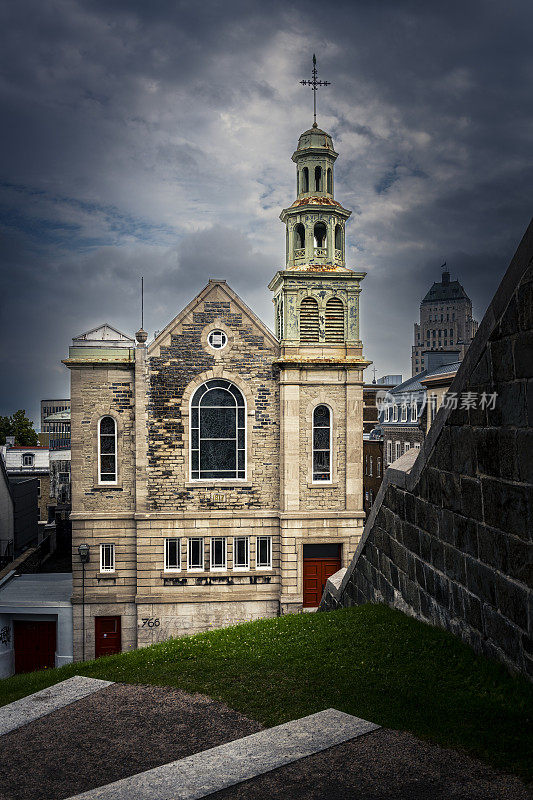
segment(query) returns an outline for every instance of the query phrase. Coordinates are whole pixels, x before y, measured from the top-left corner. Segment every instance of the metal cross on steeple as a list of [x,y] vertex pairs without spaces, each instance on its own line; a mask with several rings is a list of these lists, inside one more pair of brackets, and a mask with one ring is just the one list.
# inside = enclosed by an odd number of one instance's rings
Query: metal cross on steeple
[[300,81],[301,84],[305,86],[311,86],[313,91],[314,111],[314,120],[313,127],[317,127],[316,116],[316,94],[318,86],[326,86],[331,84],[327,81],[317,80],[316,56],[313,53],[313,62],[312,79],[307,80],[305,79]]

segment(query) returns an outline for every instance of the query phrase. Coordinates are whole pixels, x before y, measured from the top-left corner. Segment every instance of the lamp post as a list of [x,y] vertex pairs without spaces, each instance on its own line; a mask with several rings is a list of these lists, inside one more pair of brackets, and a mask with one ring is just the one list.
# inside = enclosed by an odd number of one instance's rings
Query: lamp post
[[85,661],[85,564],[89,562],[90,558],[90,548],[88,544],[84,543],[79,545],[78,548],[79,557],[82,564],[82,660]]

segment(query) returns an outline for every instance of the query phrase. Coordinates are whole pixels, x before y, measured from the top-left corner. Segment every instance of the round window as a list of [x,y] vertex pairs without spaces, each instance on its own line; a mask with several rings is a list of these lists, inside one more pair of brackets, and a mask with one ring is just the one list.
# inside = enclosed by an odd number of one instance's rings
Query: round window
[[214,330],[209,333],[208,338],[208,342],[211,347],[215,349],[222,349],[227,343],[227,336],[223,331],[219,330]]

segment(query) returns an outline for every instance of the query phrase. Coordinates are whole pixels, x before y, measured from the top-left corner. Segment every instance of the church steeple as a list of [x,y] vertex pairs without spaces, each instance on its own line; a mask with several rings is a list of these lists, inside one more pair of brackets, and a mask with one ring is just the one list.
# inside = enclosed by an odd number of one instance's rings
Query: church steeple
[[351,214],[334,197],[334,165],[338,156],[333,147],[331,136],[317,127],[313,127],[300,135],[297,148],[291,157],[296,165],[296,199],[290,207],[283,210],[279,218],[286,224],[286,269],[304,269],[310,266],[323,265],[329,269],[345,266],[345,238],[344,233],[345,223]]

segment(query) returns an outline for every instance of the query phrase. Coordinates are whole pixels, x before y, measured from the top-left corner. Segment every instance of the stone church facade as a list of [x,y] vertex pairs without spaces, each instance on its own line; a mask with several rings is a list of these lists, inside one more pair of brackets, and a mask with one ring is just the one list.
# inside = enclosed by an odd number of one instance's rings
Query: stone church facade
[[[333,173],[336,156],[330,136],[315,126],[301,135],[293,160],[297,168],[297,199],[280,217],[286,226],[286,265],[271,280],[275,312],[275,337],[223,280],[212,280],[149,344],[142,328],[133,339],[106,324],[75,338],[65,363],[71,370],[72,491],[74,646],[76,659],[147,645],[166,638],[318,606],[328,576],[351,561],[364,524],[362,466],[363,371],[366,366],[359,334],[359,296],[364,275],[345,267],[345,223],[350,214],[333,197]],[[82,565],[78,546],[88,545],[89,561]]]

